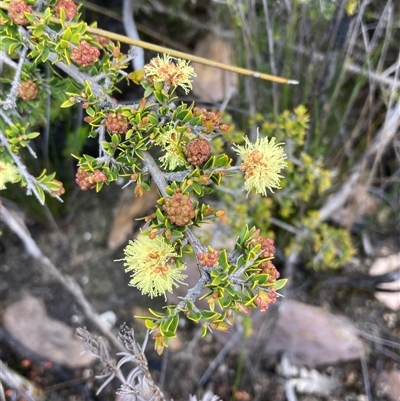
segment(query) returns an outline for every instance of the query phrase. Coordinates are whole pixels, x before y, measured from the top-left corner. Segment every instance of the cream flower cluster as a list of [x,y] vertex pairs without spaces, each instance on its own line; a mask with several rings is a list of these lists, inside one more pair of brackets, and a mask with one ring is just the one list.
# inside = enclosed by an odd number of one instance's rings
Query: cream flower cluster
[[5,184],[9,182],[13,183],[18,181],[20,177],[18,168],[13,164],[0,160],[0,190],[2,190],[6,189],[6,185]]
[[144,66],[144,76],[147,81],[152,82],[160,82],[171,87],[175,87],[179,86],[183,88],[186,94],[192,89],[192,80],[196,75],[193,68],[189,64],[189,62],[181,59],[176,59],[164,53],[163,57],[158,56],[152,59],[149,63]]
[[156,236],[153,240],[144,234],[140,234],[135,241],[130,241],[124,251],[125,255],[125,272],[132,272],[131,279],[129,285],[133,286],[139,289],[143,295],[149,295],[151,298],[162,295],[166,296],[167,291],[172,293],[173,286],[178,287],[187,276],[181,273],[186,269],[186,265],[182,265],[178,266],[175,262],[175,258],[178,256],[173,247],[164,240],[162,236]]
[[245,137],[245,146],[233,145],[233,149],[239,156],[242,160],[240,168],[245,173],[245,181],[244,188],[249,192],[253,189],[258,193],[266,197],[268,188],[272,193],[274,188],[280,188],[280,179],[284,177],[278,173],[286,166],[285,160],[287,157],[281,144],[275,144],[275,138],[268,139],[267,137],[261,138],[257,137],[256,142],[252,144],[249,139]]

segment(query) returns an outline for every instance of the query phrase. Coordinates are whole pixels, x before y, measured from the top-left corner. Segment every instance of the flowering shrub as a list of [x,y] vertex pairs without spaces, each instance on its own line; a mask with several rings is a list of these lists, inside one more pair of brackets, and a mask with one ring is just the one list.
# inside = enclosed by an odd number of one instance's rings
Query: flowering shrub
[[[253,144],[247,137],[243,145],[237,144],[231,148],[239,157],[238,166],[234,165],[228,153],[213,151],[212,141],[223,138],[230,129],[220,113],[197,108],[185,103],[177,104],[176,90],[181,87],[187,94],[192,87],[193,69],[186,61],[164,55],[153,58],[140,73],[128,74],[125,70],[135,54],[122,54],[118,43],[102,39],[90,33],[86,24],[80,21],[74,2],[63,0],[36,10],[21,0],[4,3],[8,13],[1,12],[2,26],[0,32],[5,51],[4,56],[10,69],[1,102],[1,151],[4,158],[1,165],[1,189],[8,183],[19,182],[43,203],[46,193],[59,199],[65,190],[54,175],[43,172],[38,178],[31,175],[26,167],[24,148],[30,149],[30,141],[40,134],[31,130],[38,122],[26,123],[25,115],[34,115],[35,108],[40,108],[42,91],[58,100],[61,108],[82,107],[89,130],[89,136],[98,139],[99,151],[98,156],[76,155],[78,167],[76,182],[82,190],[99,190],[122,177],[135,187],[135,195],[141,197],[155,182],[160,195],[155,213],[146,218],[147,224],[136,240],[125,246],[124,270],[131,275],[129,285],[136,287],[143,295],[153,297],[164,296],[186,282],[184,254],[191,253],[196,260],[199,271],[198,281],[176,305],[167,305],[162,312],[151,310],[152,317],[144,317],[147,328],[152,331],[157,352],[162,353],[170,338],[175,336],[181,315],[202,325],[203,335],[213,329],[227,331],[231,326],[237,313],[248,314],[251,307],[265,311],[276,299],[287,280],[281,279],[272,261],[275,251],[272,239],[264,237],[256,227],[243,226],[232,249],[213,249],[200,241],[192,229],[219,218],[236,218],[207,204],[207,196],[216,190],[228,176],[244,173],[244,189],[265,196],[268,190],[278,189],[286,163],[284,144],[260,134]],[[140,83],[143,89],[143,98],[136,104],[120,104],[111,96],[121,80]],[[38,66],[48,62],[64,74],[57,77],[57,82],[47,81]],[[209,309],[201,309],[196,302],[202,297],[208,300]],[[21,101],[25,101],[23,114],[17,112]],[[152,151],[161,152],[161,156],[155,161]]]

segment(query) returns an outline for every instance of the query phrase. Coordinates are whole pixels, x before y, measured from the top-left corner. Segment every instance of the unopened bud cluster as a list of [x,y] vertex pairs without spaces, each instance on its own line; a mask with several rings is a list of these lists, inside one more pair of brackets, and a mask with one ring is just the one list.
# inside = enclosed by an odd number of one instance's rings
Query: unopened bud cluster
[[68,20],[70,20],[76,15],[77,11],[77,6],[73,1],[69,0],[58,0],[54,7],[55,12],[57,17],[59,18],[60,16],[60,9],[64,9],[66,18]]
[[228,130],[229,126],[226,124],[220,124],[221,118],[221,113],[219,112],[210,112],[205,109],[202,109],[197,107],[193,109],[196,116],[201,116],[201,124],[206,130],[206,132],[211,132],[217,130],[224,132]]
[[270,304],[275,303],[277,299],[276,290],[271,288],[268,292],[260,290],[257,297],[254,302],[255,302],[255,305],[259,308],[261,312],[265,312],[268,308]]
[[261,236],[260,236],[258,240],[260,244],[263,251],[262,256],[263,258],[273,257],[275,252],[274,240],[270,238],[265,238]]
[[30,22],[26,19],[24,13],[31,13],[33,10],[32,6],[28,5],[27,3],[22,0],[12,0],[9,5],[8,11],[8,15],[13,22],[17,25],[26,25]]
[[202,253],[198,253],[197,257],[202,267],[207,267],[211,268],[217,264],[219,255],[218,251],[208,251],[210,252]]
[[52,181],[58,185],[58,188],[54,190],[51,192],[51,196],[55,197],[56,196],[60,196],[64,194],[65,192],[65,188],[63,186],[62,182],[58,180],[54,179]]
[[189,142],[184,149],[184,153],[189,163],[194,166],[200,165],[206,162],[209,157],[211,152],[211,148],[207,140],[203,138],[196,138],[189,141]]
[[27,81],[22,81],[20,85],[18,91],[19,96],[25,101],[28,101],[36,99],[39,93],[39,87],[37,83],[36,84],[33,80],[29,80]]
[[95,47],[89,44],[87,41],[83,40],[79,45],[72,50],[71,56],[71,60],[77,65],[83,67],[88,67],[98,61],[100,56],[100,50]]
[[79,167],[77,171],[75,183],[76,182],[82,190],[94,189],[95,188],[97,183],[103,182],[107,182],[107,177],[104,173],[97,169],[92,173],[87,172],[81,167]]
[[165,204],[163,205],[163,209],[166,213],[169,220],[178,226],[185,226],[189,224],[195,216],[194,206],[188,195],[182,194],[180,190],[176,189],[174,194],[170,197],[165,199]]
[[268,260],[262,263],[257,267],[261,269],[261,273],[268,274],[268,282],[272,283],[276,281],[280,276],[280,274],[273,263],[272,264],[271,260]]
[[109,42],[110,44],[110,39],[103,36],[94,36],[93,39],[96,43],[100,45],[101,48],[104,48]]
[[129,126],[128,123],[128,119],[119,112],[120,113],[109,113],[103,123],[108,132],[112,134],[123,134],[127,131]]
[[260,257],[265,258],[271,258],[274,256],[275,248],[274,244],[274,240],[270,238],[265,238],[260,235],[260,231],[261,230],[257,229],[254,234],[253,238],[249,241],[248,246],[253,247],[259,245],[260,245],[262,253],[261,253]]

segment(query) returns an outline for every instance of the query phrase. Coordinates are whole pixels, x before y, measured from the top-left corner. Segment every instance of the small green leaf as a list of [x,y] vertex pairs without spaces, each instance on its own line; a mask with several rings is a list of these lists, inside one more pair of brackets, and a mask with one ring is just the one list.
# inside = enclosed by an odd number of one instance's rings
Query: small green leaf
[[274,288],[277,290],[279,290],[283,288],[286,284],[288,280],[289,279],[279,279],[281,280],[277,280],[274,284]]
[[197,195],[201,196],[203,192],[202,190],[202,186],[195,182],[193,182],[192,187],[194,191]]
[[216,159],[216,158],[217,157],[213,156],[204,164],[203,169],[203,170],[212,169],[214,166]]
[[152,125],[158,125],[158,119],[157,115],[152,112],[152,113],[148,115],[149,120]]
[[95,115],[95,111],[92,107],[88,107],[86,110],[86,112],[89,116],[94,117]]
[[172,196],[174,193],[174,189],[170,187],[167,187],[166,189],[167,195]]
[[237,263],[238,268],[240,268],[244,266],[245,264],[245,258],[243,254],[238,258]]
[[164,224],[167,229],[171,229],[175,226],[174,225],[169,219],[166,219],[164,223]]
[[192,311],[191,311],[187,313],[186,316],[188,319],[193,321],[197,323],[198,323],[201,318],[201,314],[200,313],[196,313]]
[[202,310],[201,313],[202,317],[207,320],[214,320],[219,319],[221,318],[221,314],[217,312],[208,311],[206,310]]
[[229,265],[227,253],[225,249],[221,251],[219,255],[219,264],[223,269],[224,270],[230,267],[229,266]]
[[32,13],[24,12],[24,15],[27,20],[32,24],[36,23],[35,22],[35,17]]
[[60,107],[63,108],[67,108],[72,106],[76,104],[74,100],[74,102],[69,101],[71,100],[67,100],[63,102]]
[[172,321],[169,328],[170,331],[176,333],[177,327],[178,329],[179,319],[179,315],[177,312],[174,317],[173,315]]
[[218,186],[220,185],[222,176],[221,175],[220,173],[214,173],[210,175],[210,180],[215,184]]
[[218,168],[226,167],[229,163],[230,160],[228,156],[224,154],[218,157],[215,163],[215,167]]
[[255,274],[250,277],[250,280],[251,282],[262,286],[264,284],[267,282],[269,275],[264,273],[262,274]]
[[104,184],[103,182],[100,182],[96,183],[96,191],[97,193],[100,192],[100,191]]
[[145,325],[147,329],[152,330],[153,330],[158,327],[158,325],[155,321],[150,319],[146,319],[145,321]]
[[150,313],[156,317],[159,318],[165,318],[166,315],[162,313],[155,311],[150,308],[149,309]]
[[154,89],[150,86],[149,86],[145,89],[144,94],[144,96],[145,98],[150,96],[154,91]]
[[168,317],[169,318],[165,318],[161,323],[160,328],[160,332],[164,333],[163,334],[166,332],[172,332],[171,327],[174,318]]
[[45,194],[43,190],[39,185],[35,185],[35,188],[40,201],[43,205],[45,201]]
[[164,100],[163,93],[162,95],[161,91],[154,91],[154,95],[157,101],[161,104],[163,104]]
[[232,301],[231,297],[229,296],[224,297],[223,299],[219,299],[219,303],[222,309],[226,309],[227,308],[231,305]]
[[164,223],[166,219],[162,212],[161,213],[161,209],[157,208],[156,212],[156,216],[157,218],[160,223]]
[[81,35],[80,33],[77,33],[73,34],[70,40],[71,43],[76,45],[80,45],[79,44],[81,40]]
[[38,132],[30,132],[32,133],[28,133],[27,136],[29,139],[33,139],[39,136],[41,134]]
[[42,63],[45,63],[48,59],[50,55],[50,49],[46,48],[45,48],[42,53],[41,58]]
[[64,39],[66,41],[71,41],[71,36],[72,38],[73,33],[71,29],[71,27],[67,27],[69,28],[65,29],[64,34],[63,32],[62,39]]
[[242,243],[246,241],[249,235],[249,228],[247,224],[242,228],[239,238],[240,242]]
[[57,46],[57,48],[60,47],[58,48],[64,49],[68,49],[69,47],[69,42],[66,40],[61,39]]
[[170,331],[163,331],[164,338],[172,338],[176,337],[176,332]]
[[177,239],[183,238],[184,237],[184,233],[183,233],[180,231],[176,230],[172,230],[172,236]]

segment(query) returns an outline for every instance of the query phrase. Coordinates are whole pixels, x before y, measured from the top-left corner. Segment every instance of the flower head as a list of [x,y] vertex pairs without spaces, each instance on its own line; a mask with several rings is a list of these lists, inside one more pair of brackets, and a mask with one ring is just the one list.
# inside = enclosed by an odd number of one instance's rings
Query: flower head
[[57,18],[60,18],[60,9],[63,8],[65,12],[65,16],[67,20],[70,20],[76,15],[77,11],[77,5],[71,0],[58,0],[54,7]]
[[114,113],[110,112],[104,121],[104,125],[108,131],[112,134],[123,134],[127,131],[129,127],[128,120],[121,112],[117,113]]
[[28,19],[25,17],[25,13],[32,13],[33,9],[33,7],[22,0],[12,0],[9,5],[8,14],[11,20],[17,25],[28,25],[29,23]]
[[165,203],[162,208],[165,211],[170,222],[180,227],[183,227],[192,224],[195,214],[194,206],[188,195],[182,193],[180,189],[176,189],[174,194],[170,197],[165,198]]
[[37,97],[39,93],[39,85],[32,80],[28,80],[26,81],[21,82],[18,90],[19,96],[25,101],[35,100]]
[[191,140],[190,140],[183,150],[186,157],[190,164],[194,166],[203,164],[207,161],[209,157],[211,152],[211,148],[207,140],[203,138],[196,138]]
[[285,160],[287,157],[281,144],[275,144],[275,138],[268,139],[267,137],[261,138],[258,137],[253,145],[246,136],[244,146],[234,145],[233,150],[239,155],[242,160],[240,168],[245,174],[245,182],[244,186],[248,193],[254,188],[256,193],[267,196],[266,188],[273,192],[272,188],[280,188],[279,184],[280,180],[283,176],[278,173],[286,166]]
[[100,50],[95,47],[91,45],[86,41],[82,40],[80,44],[77,47],[73,48],[71,55],[71,59],[76,65],[81,66],[85,68],[90,66],[99,60],[100,54]]
[[140,234],[135,241],[130,241],[124,251],[125,255],[124,259],[126,268],[126,272],[133,271],[129,285],[134,286],[140,290],[143,295],[148,294],[151,298],[161,295],[165,295],[166,291],[172,292],[173,286],[178,287],[177,283],[181,283],[187,276],[181,273],[186,269],[186,265],[178,265],[174,260],[178,256],[173,247],[165,241],[163,237],[157,235],[154,239],[150,239],[147,235]]
[[165,148],[166,154],[159,158],[161,165],[164,169],[173,170],[174,170],[179,167],[184,166],[185,166],[186,162],[180,151],[179,145],[174,142],[168,143],[170,144],[165,145]]
[[144,66],[144,78],[151,83],[160,82],[169,86],[174,87],[179,86],[183,88],[186,94],[192,89],[192,78],[196,76],[193,67],[189,66],[188,62],[184,60],[172,58],[170,55],[164,54],[162,58],[158,56],[152,59],[149,63]]
[[186,132],[184,134],[180,134],[173,125],[165,124],[163,132],[162,130],[156,139],[157,144],[164,148],[165,152],[163,156],[159,158],[162,168],[172,170],[174,170],[179,167],[187,165],[182,149],[181,142],[194,138],[193,134]]
[[20,177],[19,171],[18,169],[14,164],[8,163],[2,160],[0,160],[0,190],[2,190],[6,189],[6,185],[5,184],[9,182],[13,183],[18,181]]
[[255,300],[254,302],[257,307],[259,307],[261,312],[265,312],[268,309],[269,305],[276,302],[277,298],[276,290],[272,288],[267,291],[260,290],[258,291],[258,295]]

